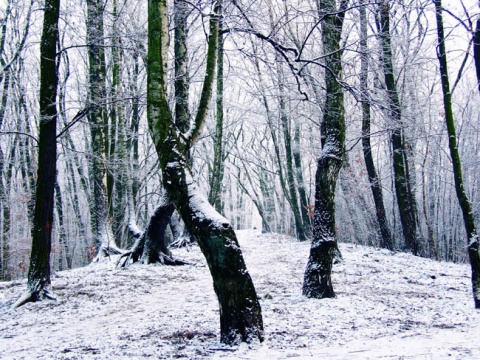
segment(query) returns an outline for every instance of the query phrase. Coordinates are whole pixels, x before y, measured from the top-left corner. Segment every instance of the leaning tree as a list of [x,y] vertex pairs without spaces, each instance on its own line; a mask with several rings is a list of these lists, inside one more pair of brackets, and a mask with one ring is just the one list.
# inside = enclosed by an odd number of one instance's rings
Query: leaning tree
[[218,3],[212,1],[212,14],[209,21],[209,32],[206,59],[205,78],[196,114],[188,130],[184,133],[176,125],[167,98],[167,59],[169,39],[167,5],[167,0],[148,0],[148,50],[147,73],[147,117],[150,134],[158,154],[163,183],[168,198],[182,218],[188,230],[196,239],[207,261],[213,280],[214,289],[218,298],[220,307],[221,341],[225,343],[233,343],[241,341],[263,340],[263,323],[260,306],[253,283],[246,267],[236,236],[230,223],[216,211],[201,194],[192,176],[188,163],[188,155],[189,151],[200,135],[204,126],[214,83],[219,30]]

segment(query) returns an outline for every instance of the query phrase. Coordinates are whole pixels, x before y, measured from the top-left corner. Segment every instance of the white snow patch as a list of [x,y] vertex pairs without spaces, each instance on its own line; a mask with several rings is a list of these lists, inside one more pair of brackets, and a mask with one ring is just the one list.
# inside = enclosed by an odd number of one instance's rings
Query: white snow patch
[[265,235],[253,230],[237,232],[244,257],[260,298],[265,326],[265,343],[230,347],[219,343],[219,310],[208,269],[198,247],[176,250],[175,256],[196,265],[174,267],[136,264],[124,269],[115,269],[116,257],[87,267],[56,273],[52,279],[53,290],[59,300],[31,303],[11,311],[11,306],[26,290],[26,281],[0,282],[0,359],[133,359],[144,358],[167,359],[175,358],[196,359],[374,359],[378,358],[395,359],[477,359],[479,354],[480,312],[474,310],[468,265],[435,262],[405,254],[346,244],[339,245],[345,261],[334,266],[333,278],[337,299],[314,300],[301,296],[302,281],[310,245],[307,241],[300,243],[289,237],[275,234]]

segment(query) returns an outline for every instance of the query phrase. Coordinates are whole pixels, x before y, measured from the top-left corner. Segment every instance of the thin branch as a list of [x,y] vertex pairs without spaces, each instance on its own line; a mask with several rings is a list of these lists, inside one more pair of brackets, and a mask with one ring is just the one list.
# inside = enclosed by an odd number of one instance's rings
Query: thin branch
[[20,135],[28,137],[35,141],[37,144],[38,146],[39,142],[37,138],[36,138],[32,135],[27,133],[16,131],[0,131],[0,135]]
[[87,115],[92,108],[92,106],[89,106],[84,109],[79,111],[75,116],[70,123],[65,126],[58,134],[56,137],[57,139],[59,138],[65,133],[73,126]]

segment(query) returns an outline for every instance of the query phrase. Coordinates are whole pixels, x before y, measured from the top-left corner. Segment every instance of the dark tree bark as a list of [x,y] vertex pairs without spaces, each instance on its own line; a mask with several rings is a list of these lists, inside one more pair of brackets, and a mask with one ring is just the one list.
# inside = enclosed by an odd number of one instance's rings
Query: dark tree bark
[[147,227],[143,233],[133,233],[133,236],[137,238],[131,250],[122,255],[118,264],[123,267],[131,262],[133,263],[141,261],[145,264],[161,263],[167,265],[182,265],[187,264],[180,260],[174,259],[166,240],[165,232],[172,218],[173,213],[175,209],[168,196],[164,195],[154,213],[150,218]]
[[414,255],[418,255],[419,247],[417,236],[417,225],[416,206],[414,194],[412,190],[409,171],[408,156],[405,142],[404,129],[402,122],[401,107],[398,95],[393,67],[390,27],[390,7],[388,1],[382,0],[379,6],[379,19],[378,24],[382,50],[385,83],[388,97],[389,115],[392,122],[390,132],[390,140],[392,145],[394,178],[395,190],[406,250],[411,251]]
[[[477,17],[475,30],[474,35],[474,43],[473,47],[474,55],[475,71],[476,69],[477,85],[478,90],[480,93],[480,17]],[[479,6],[480,8],[480,3]]]
[[363,0],[362,6],[359,7],[361,32],[360,37],[361,59],[360,87],[362,103],[362,147],[367,171],[375,206],[376,213],[382,240],[381,247],[389,249],[393,249],[393,242],[384,204],[381,184],[375,166],[371,150],[370,133],[370,105],[368,93],[368,55],[367,30],[368,24],[366,14],[366,9],[365,0]]
[[214,140],[214,156],[211,175],[210,185],[209,201],[215,208],[218,213],[223,213],[223,205],[221,197],[222,182],[224,174],[223,151],[223,124],[224,120],[223,103],[224,90],[223,59],[223,53],[224,49],[223,42],[223,35],[221,31],[223,27],[222,14],[222,0],[219,0],[219,17],[220,15],[219,25],[220,31],[218,39],[217,72],[216,113],[216,128]]
[[60,0],[46,0],[45,7],[43,29],[40,48],[40,112],[39,135],[38,164],[34,217],[32,233],[32,246],[27,284],[27,293],[14,304],[15,308],[28,302],[41,300],[52,297],[50,293],[51,282],[50,277],[50,261],[54,200],[54,188],[56,173],[56,131],[57,113],[56,102],[58,82],[58,77],[56,60],[57,56],[56,48],[58,41],[58,25]]
[[338,246],[335,225],[335,189],[345,152],[345,122],[343,89],[339,81],[342,77],[341,50],[340,43],[346,9],[348,5],[348,0],[343,0],[337,10],[335,0],[317,1],[319,17],[325,17],[322,23],[322,39],[324,48],[326,69],[325,74],[326,98],[324,107],[322,125],[322,151],[318,160],[315,181],[315,206],[313,220],[313,236],[309,258],[304,276],[303,293],[306,297],[317,298],[330,298],[335,296],[331,278],[332,265],[336,250]]
[[210,30],[206,63],[206,75],[197,113],[192,126],[185,136],[180,136],[173,120],[167,100],[166,82],[168,39],[168,21],[166,0],[148,0],[148,55],[147,78],[147,116],[150,132],[158,154],[163,176],[163,184],[169,197],[185,223],[187,228],[196,239],[207,260],[220,306],[221,341],[225,343],[263,339],[263,324],[260,307],[252,281],[247,270],[234,232],[228,221],[218,214],[214,209],[199,193],[188,167],[187,155],[189,148],[198,138],[204,125],[206,114],[211,96],[214,79],[218,39],[218,17],[214,13],[210,18]]
[[438,42],[437,55],[439,61],[446,123],[449,141],[449,145],[452,162],[456,194],[462,211],[465,229],[467,234],[468,248],[468,253],[471,266],[472,276],[472,285],[475,308],[480,309],[480,259],[478,233],[477,232],[471,204],[468,198],[463,180],[461,162],[458,148],[455,125],[453,114],[451,94],[448,76],[447,57],[446,53],[441,0],[435,0]]

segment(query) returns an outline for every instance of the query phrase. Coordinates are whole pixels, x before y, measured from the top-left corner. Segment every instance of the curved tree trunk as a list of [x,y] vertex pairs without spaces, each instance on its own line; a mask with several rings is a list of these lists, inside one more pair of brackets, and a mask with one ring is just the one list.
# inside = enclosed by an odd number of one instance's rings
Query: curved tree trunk
[[180,136],[174,123],[167,99],[166,81],[168,44],[168,21],[166,0],[148,0],[148,55],[147,78],[147,116],[150,132],[158,154],[163,177],[163,184],[169,197],[185,223],[188,230],[197,240],[209,266],[220,307],[221,341],[227,343],[263,339],[263,324],[260,305],[251,279],[244,262],[242,254],[232,227],[199,193],[189,171],[187,155],[191,145],[197,140],[204,125],[214,80],[218,40],[218,18],[216,14],[211,14],[205,78],[196,116],[192,126],[187,133]]
[[472,276],[471,275],[475,308],[480,309],[480,263],[479,240],[471,205],[466,192],[463,180],[461,162],[458,147],[452,105],[450,88],[448,76],[447,59],[446,53],[441,0],[435,0],[438,42],[437,56],[439,61],[446,123],[449,141],[449,145],[452,162],[456,193],[462,211],[465,229],[467,234],[468,244],[468,253],[471,266]]
[[32,237],[32,245],[27,284],[27,293],[15,303],[13,307],[18,307],[30,301],[36,301],[51,298],[50,289],[51,285],[50,274],[50,260],[54,202],[54,188],[56,173],[56,133],[57,111],[56,102],[58,82],[58,77],[56,61],[58,37],[58,25],[60,0],[46,0],[40,55],[40,111],[39,134],[38,167]]
[[345,152],[345,122],[343,89],[338,80],[342,78],[342,71],[340,43],[345,12],[348,4],[348,0],[342,0],[339,10],[336,10],[336,0],[317,1],[319,17],[326,17],[322,23],[322,38],[324,49],[324,53],[328,55],[325,60],[327,69],[325,73],[326,91],[326,98],[322,126],[322,151],[317,163],[317,168],[315,182],[315,206],[313,220],[313,238],[303,284],[303,294],[308,297],[318,298],[335,297],[333,286],[331,280],[331,272],[335,252],[338,247],[335,225],[335,189]]

